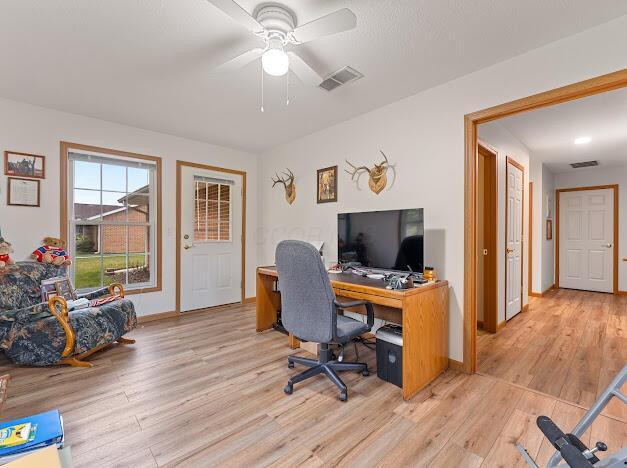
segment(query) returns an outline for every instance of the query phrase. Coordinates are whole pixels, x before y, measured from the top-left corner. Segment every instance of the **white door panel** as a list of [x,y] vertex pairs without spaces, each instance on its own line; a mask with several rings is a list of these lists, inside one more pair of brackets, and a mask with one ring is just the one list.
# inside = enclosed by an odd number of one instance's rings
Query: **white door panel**
[[182,312],[237,302],[241,301],[242,225],[241,221],[243,197],[242,190],[243,176],[188,167],[183,167],[181,177],[181,236],[180,307]]
[[590,280],[603,281],[607,278],[605,276],[606,268],[605,262],[606,258],[605,251],[595,250],[590,250],[588,255],[589,267],[589,276]]
[[219,288],[221,289],[230,288],[232,285],[232,277],[231,266],[233,259],[233,254],[229,252],[219,254],[217,258],[218,262],[218,266],[217,271],[218,275],[217,282]]
[[506,229],[507,233],[506,244],[506,306],[505,317],[507,321],[522,310],[522,233],[523,211],[523,172],[517,167],[509,163],[507,165],[507,210]]
[[599,189],[568,192],[561,192],[559,201],[560,205],[559,217],[560,229],[560,258],[559,262],[560,272],[559,287],[604,292],[613,292],[614,226],[614,202],[613,189]]
[[192,292],[203,292],[208,290],[209,286],[209,255],[200,255],[192,254],[191,258],[192,262]]

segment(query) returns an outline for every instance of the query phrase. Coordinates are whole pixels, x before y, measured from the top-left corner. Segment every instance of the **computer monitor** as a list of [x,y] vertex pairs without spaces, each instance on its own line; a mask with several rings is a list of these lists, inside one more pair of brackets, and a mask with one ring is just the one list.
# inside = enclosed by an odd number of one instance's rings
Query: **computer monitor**
[[338,214],[338,257],[339,263],[346,265],[369,267],[374,269],[422,272],[424,268],[424,216],[422,208],[413,209],[378,211]]

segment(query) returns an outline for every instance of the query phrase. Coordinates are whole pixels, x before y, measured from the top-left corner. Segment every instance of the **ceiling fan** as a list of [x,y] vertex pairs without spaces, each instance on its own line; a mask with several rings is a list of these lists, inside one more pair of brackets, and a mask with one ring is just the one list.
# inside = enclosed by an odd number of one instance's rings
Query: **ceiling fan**
[[251,15],[233,0],[208,0],[208,1],[245,27],[265,43],[265,48],[257,48],[247,51],[217,67],[217,71],[231,71],[242,67],[261,57],[263,72],[273,76],[284,76],[290,69],[305,83],[312,86],[317,86],[323,81],[321,76],[301,57],[295,51],[285,49],[291,45],[295,46],[312,41],[321,37],[334,34],[356,28],[356,16],[352,11],[346,8],[339,10],[305,24],[297,26],[294,13],[286,6],[276,3],[268,3],[259,5]]

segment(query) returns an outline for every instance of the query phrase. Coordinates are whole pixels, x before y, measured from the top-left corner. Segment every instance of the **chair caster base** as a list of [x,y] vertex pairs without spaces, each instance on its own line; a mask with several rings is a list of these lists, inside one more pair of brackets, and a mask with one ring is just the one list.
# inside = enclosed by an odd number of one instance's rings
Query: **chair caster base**
[[345,391],[341,391],[339,394],[339,400],[343,402],[347,401],[347,392]]
[[364,370],[361,373],[362,376],[367,377],[371,374],[370,373],[368,369]]
[[285,394],[291,395],[293,392],[293,385],[288,384],[288,385],[285,386],[284,389],[283,388]]

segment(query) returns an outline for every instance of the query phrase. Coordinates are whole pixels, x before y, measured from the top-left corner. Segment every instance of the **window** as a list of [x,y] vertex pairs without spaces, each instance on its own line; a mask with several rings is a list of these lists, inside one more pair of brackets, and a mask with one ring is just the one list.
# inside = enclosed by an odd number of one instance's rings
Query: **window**
[[71,271],[75,287],[82,290],[96,289],[117,282],[124,284],[125,289],[143,291],[160,289],[160,267],[157,250],[159,231],[157,221],[159,199],[160,159],[138,155],[129,157],[127,153],[90,151],[69,147],[65,153],[67,165],[67,228],[68,248],[73,260]]
[[232,181],[216,179],[198,176],[194,176],[194,211],[194,242],[230,242],[232,239],[232,225],[231,221],[232,217],[231,192]]

